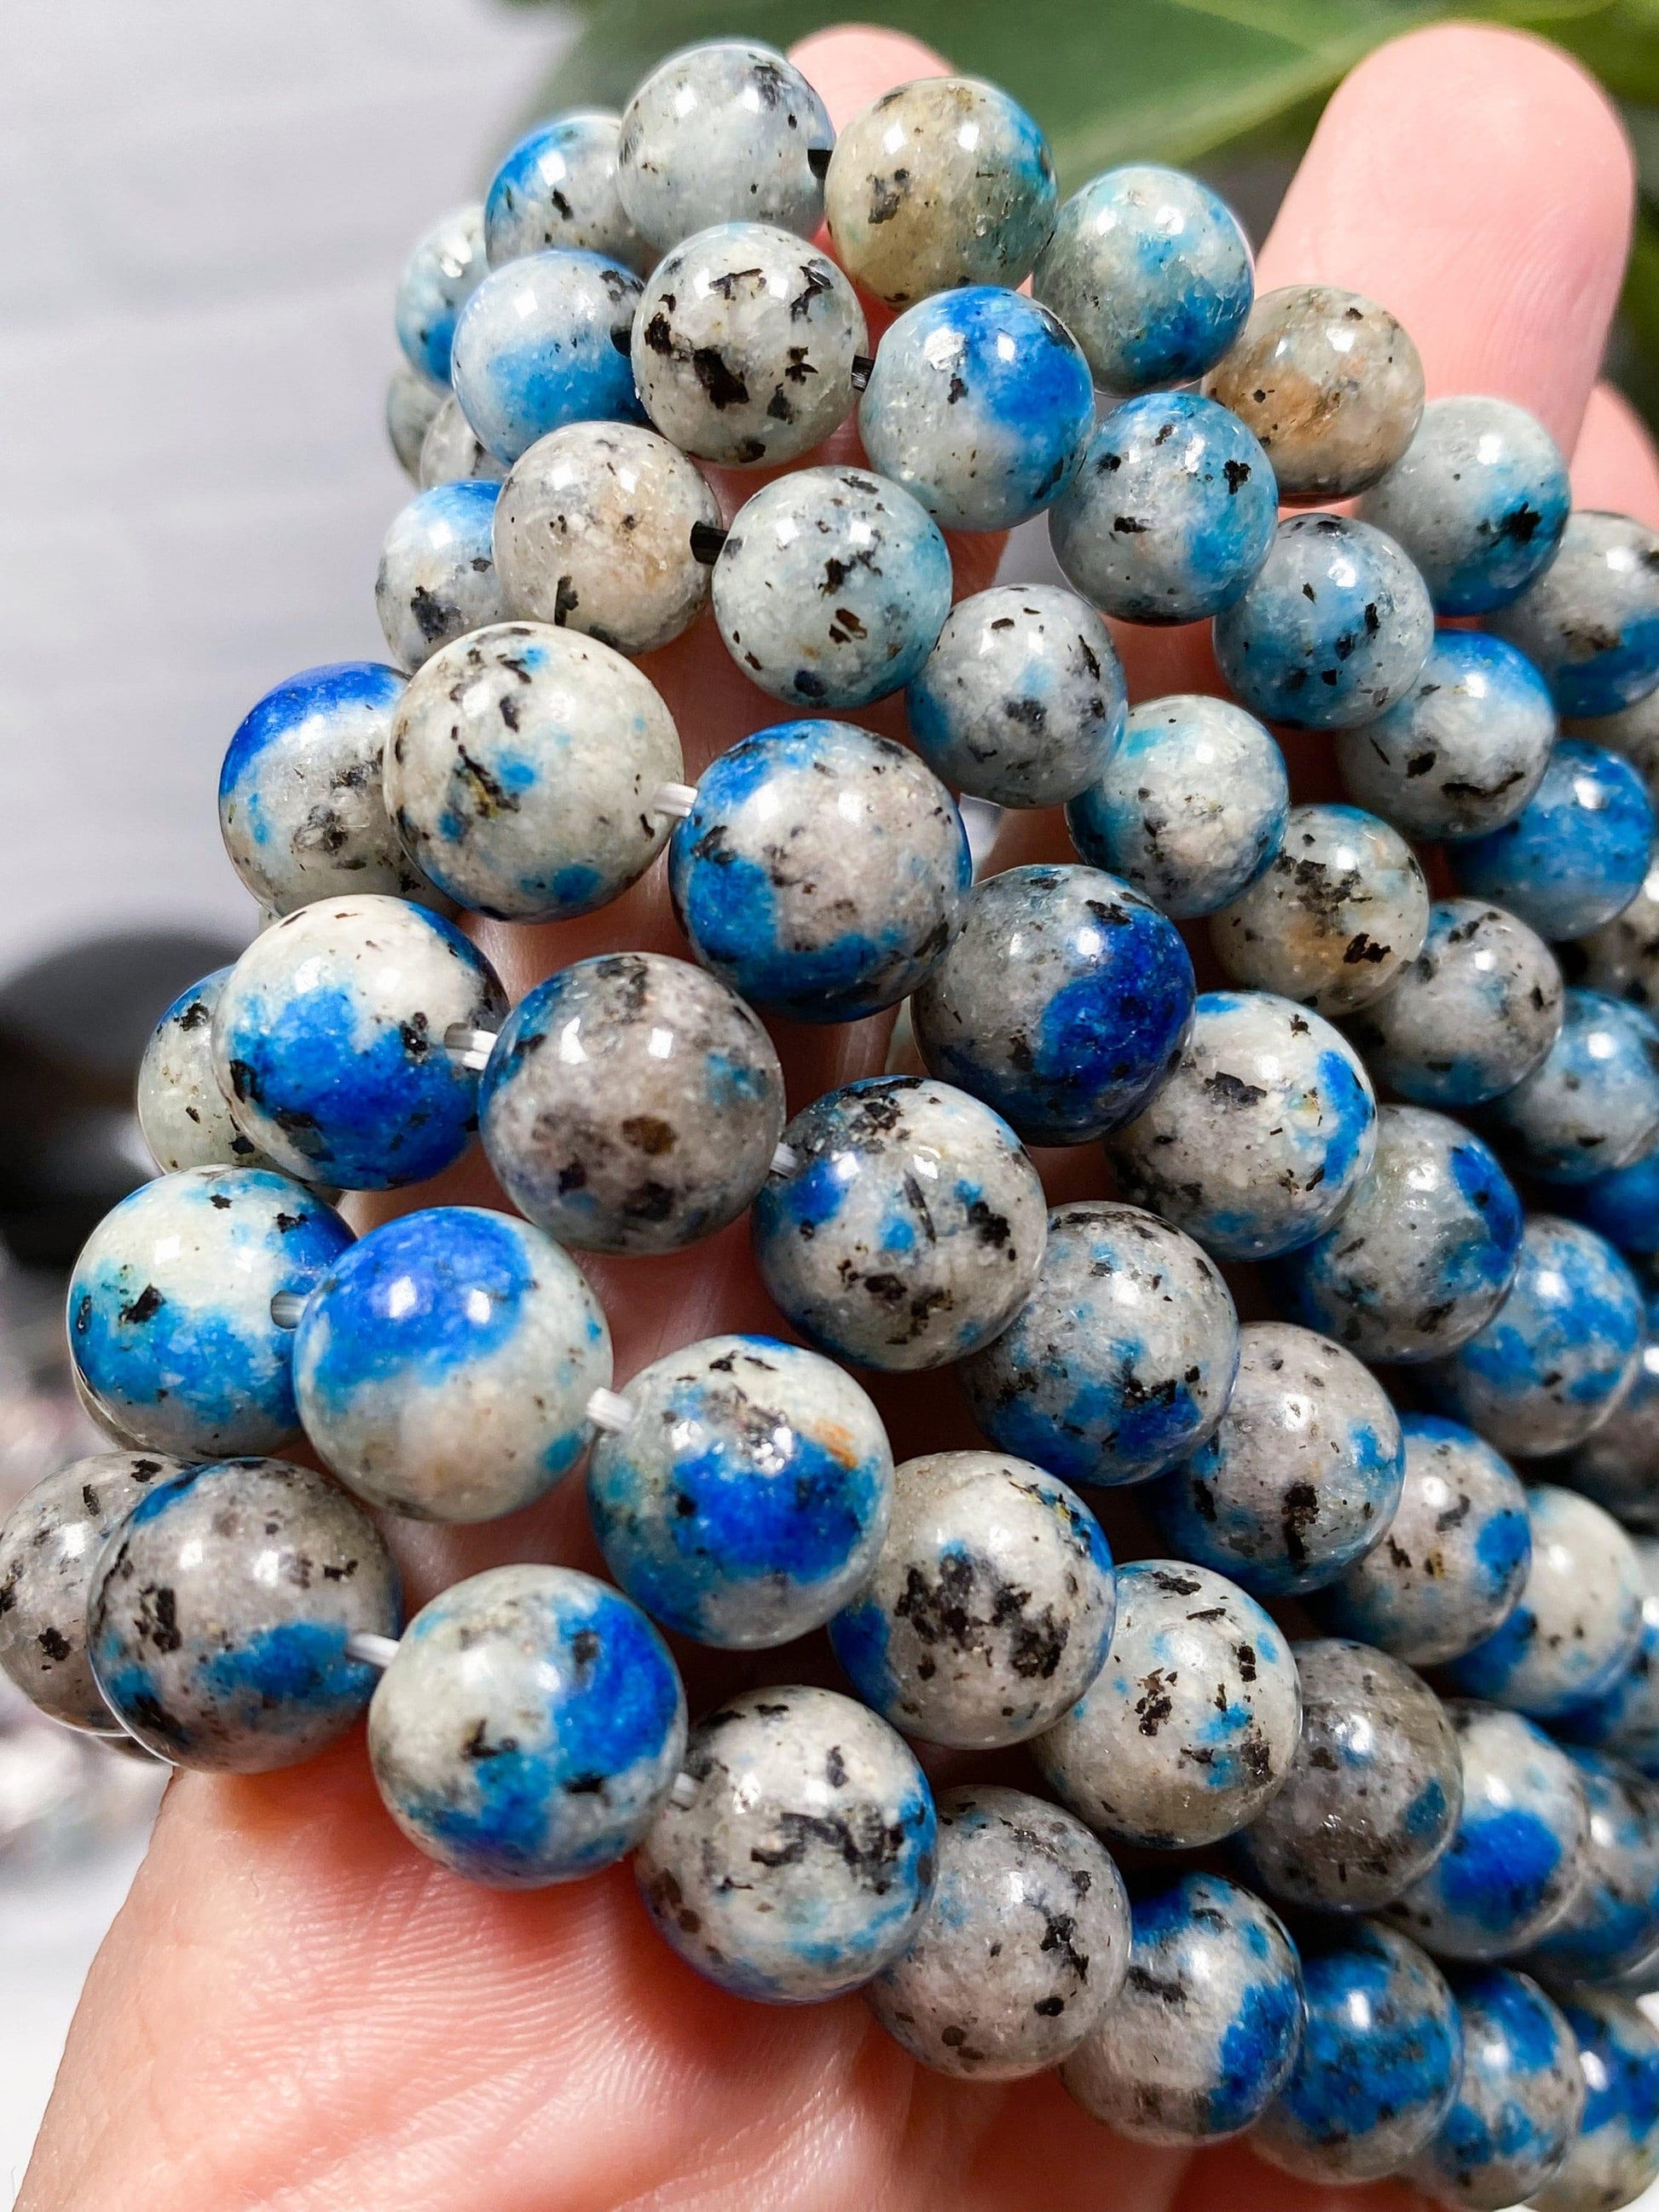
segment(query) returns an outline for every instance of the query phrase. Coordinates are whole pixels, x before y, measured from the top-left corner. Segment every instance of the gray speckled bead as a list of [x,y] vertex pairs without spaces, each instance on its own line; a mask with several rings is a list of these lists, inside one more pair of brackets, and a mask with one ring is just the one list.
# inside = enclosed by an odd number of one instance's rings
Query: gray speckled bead
[[72,1727],[100,1733],[112,1733],[116,1724],[94,1678],[87,1647],[88,1591],[103,1546],[154,1482],[184,1474],[185,1462],[165,1455],[107,1451],[77,1460],[41,1480],[13,1507],[0,1533],[0,1668],[38,1710]]
[[647,274],[657,256],[635,230],[621,206],[617,173],[621,117],[605,111],[580,110],[554,118],[528,132],[505,155],[486,192],[483,217],[486,254],[491,267],[547,248],[574,247],[600,252]]
[[734,659],[760,689],[790,703],[834,709],[861,706],[908,684],[931,652],[951,606],[951,566],[944,538],[921,504],[900,486],[860,470],[823,466],[788,474],[759,490],[738,514],[714,568],[712,593],[717,625]]
[[1636,896],[1615,917],[1575,942],[1564,955],[1577,979],[1589,988],[1659,1014],[1659,866],[1650,869]]
[[1124,1989],[1063,2069],[1064,2085],[1083,2109],[1131,2141],[1183,2146],[1219,2142],[1249,2125],[1279,2091],[1294,2063],[1304,2027],[1304,2008],[1298,1955],[1279,1917],[1249,1892],[1213,1875],[1199,1873],[1137,1895],[1133,1908],[1133,1945]]
[[1086,1691],[1104,1662],[1114,1626],[1115,1589],[1111,1557],[1095,1517],[1066,1486],[1029,1462],[993,1451],[943,1451],[910,1460],[896,1468],[892,1520],[867,1585],[829,1625],[831,1644],[861,1698],[907,1734],[935,1742],[989,1749],[1025,1740],[1048,1727]]
[[1561,1470],[1562,1480],[1595,1500],[1629,1528],[1659,1532],[1659,1340],[1654,1336],[1654,1316],[1650,1310],[1648,1340],[1643,1348],[1639,1376],[1612,1416],[1572,1452]]
[[1477,899],[1458,898],[1432,905],[1422,949],[1388,989],[1349,1024],[1348,1033],[1380,1081],[1413,1103],[1456,1109],[1478,1105],[1510,1090],[1544,1060],[1562,1029],[1563,994],[1560,970],[1550,947],[1519,918]]
[[1210,914],[1240,894],[1267,865],[1282,838],[1288,810],[1288,780],[1279,749],[1259,720],[1230,702],[1200,695],[1176,695],[1144,702],[1130,710],[1122,742],[1100,779],[1076,797],[1067,809],[1068,829],[1081,856],[1121,876],[1177,921]]
[[665,1252],[712,1233],[742,1212],[767,1175],[785,1115],[782,1075],[775,1048],[753,1012],[720,981],[690,964],[659,954],[608,954],[577,963],[536,987],[507,1018],[484,1074],[478,1101],[486,1155],[514,1205],[562,1243],[611,1252]]
[[1284,1785],[1237,1841],[1246,1867],[1269,1893],[1297,1906],[1349,1913],[1372,1912],[1397,1897],[1431,1867],[1449,1843],[1462,1799],[1457,1740],[1440,1700],[1409,1667],[1368,1645],[1338,1638],[1298,1643],[1293,1648],[1304,1699],[1301,1741]]
[[756,41],[713,40],[686,47],[661,63],[635,93],[623,115],[618,155],[618,188],[623,205],[638,232],[660,252],[714,224],[746,220],[772,224],[810,239],[823,218],[825,161],[836,137],[823,103],[799,71],[780,52]]
[[1380,994],[1423,946],[1431,902],[1422,869],[1405,841],[1383,821],[1355,807],[1319,803],[1291,807],[1279,851],[1251,884],[1210,921],[1211,941],[1222,968],[1238,984],[1279,993],[1331,1016],[1346,1015]]
[[901,1371],[940,1365],[978,1349],[1006,1327],[1028,1298],[1042,1261],[1046,1233],[1046,1205],[1036,1170],[1012,1132],[991,1109],[963,1092],[927,1078],[866,1079],[825,1095],[789,1123],[783,1138],[799,1164],[787,1174],[769,1176],[755,1201],[751,1224],[757,1265],[773,1301],[817,1347],[856,1364]]
[[93,1669],[105,1700],[128,1731],[157,1756],[185,1767],[249,1773],[290,1765],[314,1755],[357,1721],[374,1688],[374,1669],[346,1653],[350,1634],[397,1635],[402,1618],[398,1571],[368,1516],[326,1476],[276,1459],[236,1459],[211,1462],[151,1486],[100,1557],[88,1596],[88,1638]]
[[849,1698],[823,1688],[792,1686],[748,1692],[728,1700],[692,1729],[684,1766],[696,1789],[672,1795],[641,1845],[635,1867],[646,1906],[669,1944],[707,1977],[744,1996],[776,2002],[808,2002],[836,1996],[866,1982],[906,1949],[918,1931],[934,1881],[936,1821],[927,1778],[901,1737],[877,1716]]
[[1106,774],[1124,730],[1126,694],[1121,666],[1106,624],[1086,602],[1059,586],[1021,584],[994,586],[953,606],[930,655],[906,693],[907,720],[917,748],[940,777],[965,792],[1008,807],[1033,808],[1063,803]]
[[1577,508],[1568,517],[1555,560],[1520,596],[1489,617],[1489,627],[1522,651],[1540,669],[1563,714],[1588,718],[1614,714],[1635,704],[1659,686],[1659,534],[1627,515]]
[[398,462],[410,479],[418,483],[420,453],[428,428],[447,397],[446,392],[404,360],[394,368],[388,380],[385,412],[387,438]]
[[866,324],[851,285],[836,264],[793,232],[756,222],[733,221],[699,232],[665,254],[647,282],[633,326],[632,362],[640,398],[656,428],[684,453],[727,465],[777,465],[797,459],[836,431],[853,410],[853,361],[867,351]]
[[458,313],[487,272],[482,206],[475,202],[452,210],[437,220],[416,243],[400,276],[394,302],[394,324],[398,341],[410,366],[437,386],[449,384],[452,343]]
[[510,471],[495,510],[495,552],[504,608],[514,618],[559,625],[630,654],[651,652],[680,635],[699,614],[708,597],[709,570],[690,550],[693,530],[720,528],[720,513],[714,493],[693,464],[664,438],[635,426],[612,422],[568,424],[532,444]]
[[507,472],[506,465],[488,451],[471,428],[452,392],[444,397],[422,439],[416,473],[417,483],[422,490],[459,481],[501,482]]
[[1426,1667],[1456,1658],[1499,1628],[1519,1600],[1530,1569],[1532,1537],[1525,1492],[1510,1464],[1471,1431],[1433,1415],[1409,1413],[1402,1417],[1406,1472],[1401,1498],[1383,1540],[1317,1596],[1311,1609],[1328,1631],[1371,1644],[1414,1667]]
[[1181,1063],[1138,1119],[1108,1139],[1108,1152],[1125,1194],[1193,1235],[1218,1258],[1243,1260],[1273,1256],[1312,1240],[1334,1219],[1372,1161],[1376,1140],[1375,1096],[1357,1054],[1323,1018],[1268,993],[1201,994]]
[[204,1165],[269,1166],[272,1165],[233,1122],[228,1102],[214,1074],[211,1058],[212,1013],[231,969],[228,966],[217,969],[184,993],[167,1009],[152,1033],[141,1062],[135,1096],[140,1129],[159,1167],[166,1173]]
[[1376,483],[1406,453],[1417,430],[1424,404],[1424,373],[1415,344],[1391,313],[1358,295],[1328,285],[1308,284],[1282,288],[1256,297],[1243,332],[1204,382],[1204,392],[1238,414],[1259,438],[1272,463],[1282,498],[1295,504],[1347,498]]
[[1376,1155],[1338,1221],[1318,1239],[1278,1262],[1278,1285],[1297,1319],[1334,1337],[1369,1363],[1418,1362],[1443,1356],[1478,1332],[1499,1307],[1516,1273],[1523,1229],[1520,1201],[1489,1148],[1460,1123],[1419,1107],[1384,1106],[1378,1112]]
[[1043,1261],[1029,1299],[1007,1329],[959,1365],[958,1376],[974,1419],[991,1440],[1073,1483],[1131,1484],[1163,1472],[1213,1433],[1231,1392],[1238,1358],[1238,1323],[1231,1293],[1209,1255],[1181,1231],[1139,1208],[1103,1200],[1065,1206],[1050,1213]]
[[1577,2042],[1586,2094],[1581,2125],[1555,2175],[1530,2200],[1536,2212],[1613,2212],[1639,2197],[1659,2174],[1659,2032],[1632,2000],[1610,1992],[1580,1990],[1564,1998],[1561,2008]]
[[1483,837],[1456,841],[1447,854],[1450,872],[1460,890],[1501,902],[1553,941],[1578,939],[1612,920],[1638,896],[1651,865],[1656,822],[1641,776],[1624,757],[1576,738],[1562,738],[1553,750],[1539,786],[1519,816]]
[[1017,287],[1030,272],[1054,223],[1058,192],[1049,151],[1034,122],[1007,94],[988,83],[962,76],[921,78],[883,94],[852,118],[837,139],[825,184],[825,213],[838,258],[855,283],[896,307],[956,287],[975,284]]
[[1413,690],[1380,718],[1336,733],[1336,756],[1345,786],[1353,798],[1410,836],[1431,839],[1479,836],[1504,824],[1522,811],[1544,775],[1558,725],[1547,688],[1529,662],[1502,641],[1475,631],[1439,632]]
[[864,1995],[875,2017],[905,2050],[934,2071],[960,2078],[1003,2081],[1042,2072],[1072,2054],[1118,1994],[1129,1959],[1130,1926],[1128,1904],[1115,1866],[1095,1838],[1067,1813],[1016,1790],[967,1784],[938,1799],[938,1874],[933,1897],[910,1947],[868,1985]]
[[542,921],[572,918],[606,903],[638,879],[665,842],[672,819],[649,810],[657,790],[684,773],[678,737],[668,709],[648,678],[607,645],[544,624],[499,623],[436,652],[412,679],[393,715],[386,764],[386,798],[403,842],[428,876],[462,905],[505,919]]
[[1334,1580],[1381,1540],[1398,1504],[1403,1480],[1403,1447],[1398,1416],[1378,1382],[1353,1356],[1324,1337],[1287,1323],[1261,1321],[1242,1328],[1239,1370],[1228,1407],[1214,1435],[1180,1467],[1148,1488],[1146,1504],[1174,1551],[1226,1573],[1260,1597],[1312,1591]]
[[452,366],[454,394],[469,423],[496,459],[511,465],[538,439],[574,420],[642,419],[629,356],[632,325],[642,287],[633,270],[604,255],[578,249],[552,249],[505,264],[485,276],[457,319]]
[[398,667],[416,670],[442,645],[501,618],[505,607],[493,554],[493,527],[499,487],[483,481],[441,485],[421,493],[394,518],[383,543],[375,586],[376,608],[384,636]]
[[1631,762],[1644,779],[1651,802],[1659,808],[1659,692],[1653,692],[1626,708],[1592,719],[1568,718],[1563,723],[1564,732],[1618,753]]
[[1508,1969],[1462,1970],[1450,1978],[1462,2027],[1462,2063],[1457,2095],[1437,2134],[1409,2168],[1409,2179],[1449,2212],[1497,2212],[1528,2199],[1553,2176],[1568,2152],[1583,2112],[1585,2089],[1573,2033],[1557,2007],[1528,1979]]
[[1105,1665],[1079,1700],[1033,1743],[1033,1755],[1052,1789],[1096,1830],[1136,1845],[1159,1850],[1206,1846],[1239,1829],[1274,1797],[1291,1771],[1302,1723],[1298,1675],[1290,1647],[1267,1613],[1235,1584],[1206,1569],[1174,1560],[1146,1560],[1119,1572],[1116,1620]]
[[1602,1986],[1639,1967],[1659,1942],[1659,1788],[1622,1761],[1581,1746],[1568,1749],[1584,1789],[1589,1817],[1583,1879],[1566,1911],[1522,1963],[1553,1987],[1580,1983]]
[[1638,1535],[1633,1540],[1643,1583],[1641,1635],[1631,1662],[1599,1696],[1577,1703],[1552,1722],[1556,1732],[1565,1739],[1613,1752],[1651,1778],[1659,1779],[1659,1539]]
[[1521,1083],[1485,1109],[1481,1126],[1533,1176],[1553,1183],[1583,1184],[1646,1156],[1659,1138],[1659,1029],[1642,1009],[1594,990],[1570,989],[1565,993],[1563,1028],[1544,1060]]

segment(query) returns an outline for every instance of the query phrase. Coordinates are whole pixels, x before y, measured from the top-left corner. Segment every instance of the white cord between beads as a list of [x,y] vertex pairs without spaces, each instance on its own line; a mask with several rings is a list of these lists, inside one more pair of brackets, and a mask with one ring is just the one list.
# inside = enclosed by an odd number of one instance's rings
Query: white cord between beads
[[462,1067],[473,1071],[483,1071],[489,1060],[499,1032],[475,1028],[464,1023],[454,1023],[445,1030],[443,1041],[445,1049]]
[[787,1144],[780,1143],[775,1149],[769,1165],[769,1174],[781,1177],[787,1177],[797,1172],[801,1164],[800,1158],[797,1152]]
[[274,1326],[283,1330],[296,1328],[306,1302],[304,1295],[293,1291],[283,1291],[273,1295],[270,1306],[270,1319]]
[[619,1432],[627,1428],[635,1418],[635,1409],[626,1398],[607,1389],[598,1389],[591,1395],[584,1408],[586,1418],[592,1425],[612,1433]]
[[649,804],[648,812],[680,820],[687,817],[694,808],[697,795],[695,787],[681,783],[665,783],[658,787]]
[[382,1670],[390,1666],[398,1650],[397,1639],[367,1632],[353,1632],[347,1637],[345,1647],[347,1656],[354,1660]]
[[678,1809],[687,1809],[695,1802],[698,1793],[698,1785],[695,1778],[686,1771],[683,1771],[677,1775],[670,1790],[670,1799]]

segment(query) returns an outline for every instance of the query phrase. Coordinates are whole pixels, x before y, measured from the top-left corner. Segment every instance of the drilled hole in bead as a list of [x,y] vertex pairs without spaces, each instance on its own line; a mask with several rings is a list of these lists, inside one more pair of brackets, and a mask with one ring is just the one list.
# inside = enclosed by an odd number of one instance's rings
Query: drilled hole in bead
[[464,1023],[455,1023],[446,1030],[443,1041],[446,1051],[464,1068],[479,1072],[486,1066],[495,1042],[497,1032],[475,1028]]

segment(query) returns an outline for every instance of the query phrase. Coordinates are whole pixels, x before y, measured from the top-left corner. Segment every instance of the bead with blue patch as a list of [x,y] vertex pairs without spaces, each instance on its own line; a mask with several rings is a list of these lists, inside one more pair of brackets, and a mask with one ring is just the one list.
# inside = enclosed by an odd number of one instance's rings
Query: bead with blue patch
[[1659,1336],[1656,1331],[1656,1299],[1650,1290],[1647,1308],[1648,1334],[1636,1379],[1614,1412],[1563,1462],[1561,1480],[1596,1501],[1630,1529],[1659,1530]]
[[1469,896],[1487,899],[1513,912],[1548,940],[1580,938],[1613,918],[1635,899],[1648,872],[1655,830],[1654,812],[1638,771],[1620,756],[1574,738],[1557,743],[1540,785],[1521,814],[1491,835],[1455,843],[1448,858],[1459,890]]
[[406,361],[399,360],[390,374],[386,392],[385,417],[388,441],[398,461],[411,480],[418,483],[420,454],[426,433],[447,394]]
[[1552,1184],[1587,1185],[1650,1154],[1659,1141],[1659,1028],[1642,1009],[1593,990],[1569,989],[1565,993],[1563,1027],[1546,1058],[1518,1085],[1487,1107],[1481,1116],[1482,1128],[1532,1176]]
[[1520,596],[1489,617],[1487,626],[1524,652],[1540,668],[1563,714],[1585,718],[1614,714],[1632,707],[1659,686],[1659,534],[1627,515],[1575,508],[1567,520],[1554,561]]
[[484,248],[491,268],[548,248],[571,247],[598,251],[647,275],[657,255],[635,229],[620,202],[617,173],[621,117],[601,110],[579,110],[553,118],[526,133],[504,155],[486,191],[483,208]]
[[165,1173],[204,1165],[269,1166],[254,1146],[236,1128],[211,1066],[211,1022],[213,1012],[231,969],[226,965],[182,993],[164,1012],[146,1046],[137,1077],[135,1103],[141,1130],[158,1167]]
[[599,1435],[586,1477],[589,1515],[609,1568],[629,1594],[659,1621],[703,1643],[741,1650],[780,1644],[822,1625],[872,1574],[891,1511],[894,1465],[884,1429],[867,1395],[850,1376],[818,1354],[758,1334],[726,1334],[699,1341],[641,1370],[627,1385],[628,1425]]
[[1528,2199],[1557,2172],[1576,2134],[1586,2094],[1573,2033],[1559,2008],[1530,1978],[1509,1968],[1462,1968],[1449,1976],[1462,2023],[1462,2059],[1457,2095],[1439,2130],[1408,2169],[1411,2180],[1449,2212],[1498,2212]]
[[395,298],[394,319],[397,337],[410,366],[436,386],[447,386],[450,382],[453,333],[459,313],[487,273],[482,207],[472,203],[448,213],[433,224],[414,247],[400,275]]
[[1563,956],[1575,981],[1638,1006],[1651,1014],[1659,1011],[1659,866],[1650,866],[1638,891],[1620,914],[1567,948]]
[[443,485],[422,492],[395,517],[383,542],[375,587],[376,608],[388,648],[398,667],[413,672],[443,644],[501,618],[505,611],[494,561],[493,532],[499,485],[477,481]]
[[1560,2167],[1531,2200],[1536,2212],[1584,2212],[1585,2207],[1614,2208],[1632,2203],[1659,2177],[1659,2033],[1633,2002],[1613,1993],[1578,1990],[1563,1996],[1561,2008],[1577,2042],[1586,2093],[1580,2126]]
[[1609,1751],[1651,1778],[1659,1779],[1659,1539],[1639,1534],[1633,1539],[1643,1583],[1641,1634],[1629,1665],[1598,1695],[1571,1706],[1552,1721],[1553,1729],[1562,1739]]
[[1659,1787],[1617,1758],[1577,1745],[1567,1749],[1583,1786],[1589,1814],[1582,1879],[1567,1911],[1522,1963],[1548,1984],[1607,1984],[1638,1965],[1659,1943]]
[[635,391],[629,352],[633,320],[643,287],[635,271],[605,255],[579,249],[551,249],[506,263],[483,277],[456,319],[451,376],[460,410],[483,444],[497,460],[511,465],[538,438],[572,422],[603,418],[639,422],[645,419]]

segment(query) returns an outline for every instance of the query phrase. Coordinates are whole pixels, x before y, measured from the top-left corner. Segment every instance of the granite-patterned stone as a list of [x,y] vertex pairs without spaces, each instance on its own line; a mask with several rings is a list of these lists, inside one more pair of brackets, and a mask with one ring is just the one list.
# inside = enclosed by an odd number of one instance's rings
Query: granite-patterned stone
[[642,420],[629,357],[631,330],[642,289],[640,277],[618,260],[585,249],[554,248],[508,262],[483,277],[457,318],[451,360],[454,395],[469,424],[495,459],[511,465],[539,438],[571,422],[598,419]]
[[450,380],[452,345],[458,313],[487,273],[482,206],[474,202],[452,210],[438,219],[418,240],[399,276],[394,303],[394,325],[399,344],[411,367],[435,385],[447,387]]
[[441,485],[421,493],[395,516],[383,543],[375,586],[376,610],[395,665],[407,672],[419,668],[441,646],[502,618],[505,609],[492,548],[498,485],[473,481]]
[[1449,2212],[1495,2212],[1528,2199],[1557,2172],[1573,2140],[1583,2108],[1584,2089],[1573,2033],[1559,2009],[1529,1978],[1506,1968],[1462,1969],[1450,1977],[1462,2027],[1462,2063],[1457,2095],[1438,2132],[1410,2167],[1410,2179]]
[[1526,590],[1489,618],[1489,626],[1526,653],[1545,675],[1562,714],[1583,718],[1615,714],[1633,706],[1659,686],[1659,534],[1628,516],[1577,508],[1568,517],[1555,559]]
[[155,1026],[140,1063],[135,1103],[141,1130],[156,1163],[164,1173],[204,1165],[270,1166],[235,1126],[211,1067],[211,1016],[231,968],[228,966],[214,971],[177,997]]
[[1659,2033],[1632,2000],[1612,1993],[1577,1990],[1564,2000],[1562,2009],[1577,2041],[1586,2093],[1580,2127],[1557,2173],[1532,2199],[1536,2212],[1613,2212],[1638,2197],[1659,2174]]
[[484,246],[491,267],[551,247],[574,247],[599,252],[647,275],[657,258],[654,251],[637,233],[623,209],[618,190],[618,147],[622,118],[611,112],[583,109],[556,116],[526,133],[505,155],[488,188],[483,205]]
[[1484,836],[1457,842],[1448,857],[1459,890],[1503,905],[1552,941],[1582,938],[1621,913],[1637,897],[1650,871],[1656,818],[1638,772],[1623,757],[1576,738],[1562,738],[1554,746],[1541,781],[1523,810],[1503,827]]
[[1583,1185],[1647,1156],[1659,1139],[1659,1028],[1643,1009],[1594,990],[1569,989],[1565,993],[1563,1028],[1544,1060],[1513,1089],[1483,1109],[1481,1127],[1531,1176],[1553,1184]]

